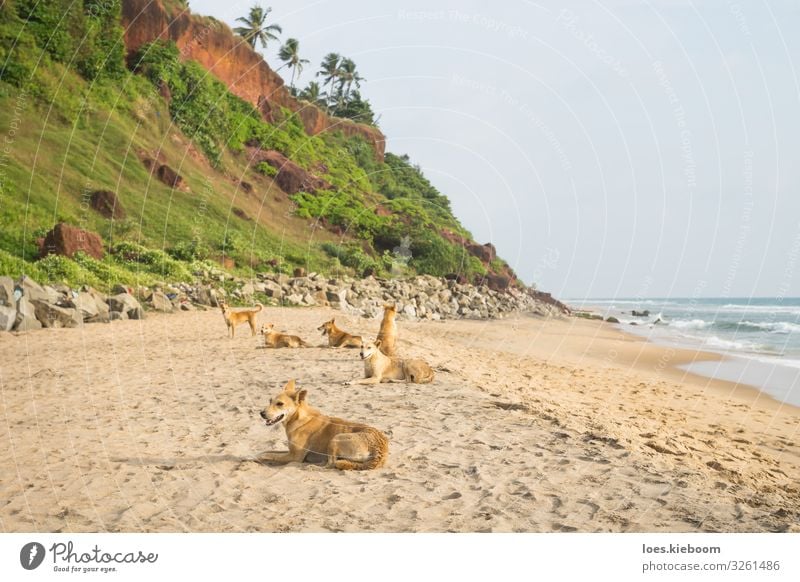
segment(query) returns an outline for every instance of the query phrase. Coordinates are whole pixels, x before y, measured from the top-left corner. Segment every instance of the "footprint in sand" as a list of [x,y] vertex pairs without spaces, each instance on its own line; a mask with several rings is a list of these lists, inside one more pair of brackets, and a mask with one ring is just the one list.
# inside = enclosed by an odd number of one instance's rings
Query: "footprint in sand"
[[589,520],[593,520],[598,511],[600,507],[595,503],[589,500],[579,500],[578,503],[586,506],[589,510]]

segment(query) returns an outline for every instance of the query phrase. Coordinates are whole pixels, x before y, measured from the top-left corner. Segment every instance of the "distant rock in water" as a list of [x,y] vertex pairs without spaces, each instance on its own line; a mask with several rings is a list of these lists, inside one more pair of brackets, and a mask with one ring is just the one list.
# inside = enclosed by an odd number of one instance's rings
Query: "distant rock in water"
[[606,322],[613,323],[620,323],[618,319],[617,318],[613,316],[610,316],[606,318]]
[[96,259],[102,259],[105,254],[101,237],[96,233],[88,231],[63,223],[59,223],[45,236],[40,249],[40,256],[44,257],[50,254],[57,254],[72,258],[76,252],[81,251]]
[[648,317],[650,314],[649,310],[640,311],[632,310],[631,312],[632,316],[639,317]]

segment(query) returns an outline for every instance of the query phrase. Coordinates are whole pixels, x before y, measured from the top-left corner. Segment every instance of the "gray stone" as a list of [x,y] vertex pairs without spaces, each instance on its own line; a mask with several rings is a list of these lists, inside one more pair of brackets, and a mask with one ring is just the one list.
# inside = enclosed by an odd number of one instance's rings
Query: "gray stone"
[[264,286],[265,288],[264,293],[269,297],[277,299],[280,299],[284,294],[282,287],[277,283],[269,280],[264,282]]
[[41,300],[32,301],[34,306],[36,317],[42,324],[46,328],[62,328],[78,327],[83,323],[83,319],[79,311],[74,308],[70,308],[60,307]]
[[35,316],[21,315],[18,312],[14,329],[16,331],[26,331],[42,329],[43,326],[39,320],[37,320]]
[[0,305],[15,307],[14,288],[14,282],[11,277],[3,276],[0,279]]
[[119,320],[125,320],[129,319],[126,313],[124,312],[117,312],[111,311],[109,314],[109,319],[110,321]]
[[131,295],[127,293],[121,293],[108,298],[108,304],[111,311],[114,312],[125,313],[129,319],[144,319],[144,313],[142,308],[138,301]]
[[15,331],[24,331],[37,329],[41,329],[42,325],[36,317],[34,305],[32,303],[28,298],[23,295],[18,300],[16,306],[16,318],[14,328]]
[[100,312],[95,298],[88,292],[80,292],[70,300],[71,305],[79,311],[84,322],[88,322],[92,321],[98,317]]
[[325,297],[328,302],[332,304],[335,303],[343,304],[346,303],[346,291],[342,289],[338,290],[330,290],[325,293]]
[[329,304],[326,292],[320,290],[313,293],[313,298],[316,304],[325,306]]
[[248,297],[252,297],[254,292],[256,292],[255,288],[252,283],[245,283],[239,291],[243,296]]
[[10,306],[0,305],[0,331],[11,331],[16,323],[16,319],[17,313],[15,308]]
[[196,291],[194,298],[195,302],[202,305],[206,305],[214,307],[219,307],[219,301],[216,293],[214,290],[207,287],[199,287]]
[[23,292],[23,295],[30,301],[50,301],[54,302],[58,298],[53,298],[45,289],[33,280],[26,276],[23,276],[20,281],[19,285]]
[[173,306],[171,301],[164,293],[160,291],[155,291],[152,295],[149,302],[150,306],[155,310],[160,312],[169,313],[173,311]]
[[303,300],[303,297],[297,294],[291,294],[287,296],[286,297],[286,302],[292,305],[298,305],[302,304]]
[[91,322],[108,322],[110,310],[107,301],[107,297],[103,294],[91,288],[88,292],[93,299],[94,299],[98,314]]

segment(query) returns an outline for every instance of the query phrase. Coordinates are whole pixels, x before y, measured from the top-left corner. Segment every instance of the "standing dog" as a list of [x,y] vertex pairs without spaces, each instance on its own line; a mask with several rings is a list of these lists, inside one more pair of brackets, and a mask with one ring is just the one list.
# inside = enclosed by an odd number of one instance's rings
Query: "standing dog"
[[413,383],[429,383],[433,381],[435,373],[425,361],[418,359],[410,359],[406,360],[396,357],[388,357],[380,351],[381,340],[362,344],[360,356],[364,362],[365,378],[347,382],[346,384],[377,384],[382,382],[403,381]]
[[381,352],[388,356],[394,356],[396,353],[397,327],[395,321],[397,312],[396,305],[387,305],[384,305],[384,313],[377,339],[379,342]]
[[283,422],[290,450],[285,453],[267,452],[258,457],[258,461],[285,463],[303,461],[310,452],[327,456],[327,468],[363,470],[378,468],[384,466],[388,453],[388,439],[381,431],[369,426],[327,416],[307,404],[307,390],[295,391],[295,380],[290,380],[285,386],[282,392],[270,400],[270,405],[259,414],[268,427]]
[[247,322],[251,329],[251,335],[256,336],[257,315],[263,308],[262,304],[256,302],[257,308],[249,308],[233,310],[229,307],[227,303],[223,301],[219,304],[227,326],[230,338],[234,338],[235,328],[239,324]]
[[293,335],[283,334],[273,330],[274,324],[270,324],[263,325],[260,332],[265,337],[265,347],[270,348],[290,348],[311,347],[306,342],[297,336]]
[[328,346],[333,348],[344,347],[360,348],[362,341],[361,337],[352,335],[336,327],[335,322],[335,317],[330,320],[324,323],[317,329],[322,332],[322,335],[328,337]]

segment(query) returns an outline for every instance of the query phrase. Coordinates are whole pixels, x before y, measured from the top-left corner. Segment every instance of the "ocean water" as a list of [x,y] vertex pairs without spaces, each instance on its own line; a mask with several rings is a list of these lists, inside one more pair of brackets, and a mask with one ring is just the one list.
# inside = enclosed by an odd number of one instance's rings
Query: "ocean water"
[[[800,298],[694,298],[612,299],[603,298],[567,301],[573,309],[584,309],[619,319],[621,329],[643,336],[654,341],[720,353],[729,357],[726,364],[705,363],[687,366],[690,371],[705,375],[757,386],[782,401],[800,405]],[[631,315],[633,311],[649,311],[649,316],[639,317]]]

